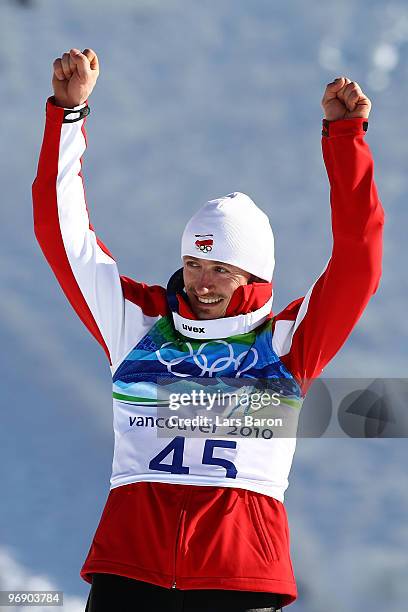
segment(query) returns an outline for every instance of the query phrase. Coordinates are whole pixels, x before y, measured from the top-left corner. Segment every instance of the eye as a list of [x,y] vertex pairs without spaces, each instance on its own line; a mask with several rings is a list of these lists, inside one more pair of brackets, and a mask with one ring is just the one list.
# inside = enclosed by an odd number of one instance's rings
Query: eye
[[194,268],[199,266],[200,265],[196,262],[191,260],[188,260],[185,265],[187,265],[189,267],[194,267]]
[[221,266],[217,266],[215,269],[216,271],[221,273],[224,274],[229,272],[230,271],[225,268]]

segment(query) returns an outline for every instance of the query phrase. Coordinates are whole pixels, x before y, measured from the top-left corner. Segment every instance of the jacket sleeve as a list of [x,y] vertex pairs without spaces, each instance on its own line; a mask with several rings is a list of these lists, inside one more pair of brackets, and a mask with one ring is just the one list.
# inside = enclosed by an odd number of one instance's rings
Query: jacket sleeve
[[34,226],[36,237],[45,256],[69,301],[83,322],[103,348],[112,366],[124,356],[166,310],[165,289],[155,286],[151,287],[120,276],[114,258],[97,236],[89,220],[82,173],[82,156],[86,148],[85,119],[70,121],[75,115],[55,106],[51,97],[47,102],[46,113],[46,124],[37,173],[33,186]]
[[382,245],[382,234],[384,214],[374,180],[374,165],[370,149],[364,138],[368,120],[359,118],[334,121],[323,120],[322,145],[323,156],[330,184],[330,195],[333,241],[332,254],[324,270],[304,297],[294,301],[276,316],[274,323],[273,348],[286,366],[306,391],[313,379],[319,375],[345,342],[379,284],[381,273]]

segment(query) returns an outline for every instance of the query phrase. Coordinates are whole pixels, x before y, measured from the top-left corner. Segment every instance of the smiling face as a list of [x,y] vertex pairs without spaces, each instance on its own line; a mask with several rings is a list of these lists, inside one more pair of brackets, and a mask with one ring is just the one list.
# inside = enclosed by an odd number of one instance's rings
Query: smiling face
[[183,270],[184,284],[191,308],[198,319],[214,319],[224,317],[227,307],[234,292],[239,286],[247,285],[253,275],[237,267],[212,260],[206,260],[189,256],[183,256]]

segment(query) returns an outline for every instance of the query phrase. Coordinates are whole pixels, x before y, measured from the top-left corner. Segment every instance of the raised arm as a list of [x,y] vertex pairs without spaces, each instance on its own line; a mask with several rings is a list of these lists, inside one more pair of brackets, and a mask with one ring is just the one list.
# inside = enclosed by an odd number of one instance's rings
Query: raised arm
[[273,346],[283,362],[298,380],[303,382],[303,390],[307,390],[311,379],[320,375],[323,369],[343,345],[378,286],[381,274],[383,211],[374,180],[374,165],[370,149],[364,139],[371,103],[361,90],[358,84],[342,77],[327,86],[322,102],[325,113],[322,136],[322,150],[330,185],[330,198],[332,214],[333,249],[331,257],[322,273],[309,290],[305,297],[295,300],[275,318]]
[[82,156],[86,148],[85,118],[88,111],[87,101],[95,85],[99,72],[98,58],[92,50],[86,49],[83,53],[73,49],[54,62],[53,86],[55,96],[47,101],[45,130],[36,179],[33,185],[34,222],[35,234],[43,252],[69,301],[81,319],[103,348],[112,366],[124,356],[166,310],[165,291],[160,287],[150,287],[120,276],[113,256],[97,237],[89,220],[82,173]]

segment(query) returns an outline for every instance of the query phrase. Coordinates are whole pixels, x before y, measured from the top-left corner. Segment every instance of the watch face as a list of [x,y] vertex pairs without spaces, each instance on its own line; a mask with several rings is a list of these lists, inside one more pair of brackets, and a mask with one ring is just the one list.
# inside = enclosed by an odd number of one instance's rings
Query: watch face
[[79,121],[83,119],[90,114],[90,109],[88,105],[87,105],[81,109],[73,110],[75,109],[64,109],[64,116],[63,123],[73,123]]

